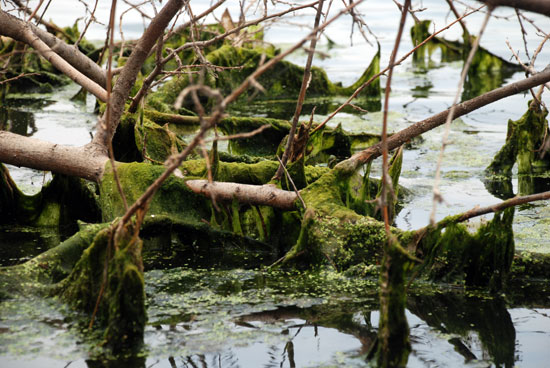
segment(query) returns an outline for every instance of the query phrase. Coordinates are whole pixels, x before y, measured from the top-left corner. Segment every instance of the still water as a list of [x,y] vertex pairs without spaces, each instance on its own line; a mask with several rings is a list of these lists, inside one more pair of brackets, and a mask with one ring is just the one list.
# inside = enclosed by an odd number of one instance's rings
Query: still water
[[[327,273],[282,274],[256,270],[201,270],[178,267],[166,270],[149,270],[145,274],[149,321],[146,331],[144,356],[124,361],[104,361],[95,347],[84,341],[71,313],[55,301],[27,296],[0,302],[0,367],[275,367],[363,367],[375,337],[378,322],[376,280],[363,280]],[[544,285],[536,285],[517,294],[489,298],[485,295],[472,295],[446,288],[428,291],[420,285],[410,292],[407,312],[413,349],[408,361],[410,367],[545,367],[550,359],[550,294]],[[483,184],[483,171],[505,140],[507,119],[518,119],[525,110],[529,96],[520,94],[478,110],[454,122],[443,164],[441,188],[445,203],[438,207],[437,218],[500,201]],[[89,142],[95,123],[93,98],[83,105],[68,100],[79,88],[72,85],[36,99],[21,98],[1,107],[2,125],[11,131],[58,143],[80,145]],[[448,107],[455,94],[461,63],[441,63],[435,54],[429,69],[422,69],[407,61],[395,71],[390,104],[390,131],[397,131]],[[443,129],[437,129],[424,135],[424,140],[405,152],[400,183],[412,191],[395,224],[402,229],[416,229],[428,223],[431,205],[433,178]],[[331,80],[349,85],[359,77],[376,51],[375,38],[369,35],[372,46],[365,42],[357,31],[350,38],[351,20],[343,19],[327,30],[327,36],[337,44],[330,49],[326,39],[321,40],[320,50],[331,57],[316,59],[314,64],[325,68]],[[54,232],[31,229],[2,228],[0,265],[17,264],[56,244],[65,237]],[[547,252],[550,245],[547,226],[548,203],[538,203],[518,209],[514,225],[517,248]],[[367,1],[360,9],[381,45],[383,66],[387,64],[397,24],[397,14],[393,3]],[[515,49],[523,50],[521,35],[512,11],[500,9],[498,18],[492,19],[481,44],[506,60],[510,54],[504,42],[506,36]],[[312,21],[309,16],[290,18],[287,23],[273,25],[266,32],[266,40],[285,48],[308,31],[295,23]],[[333,127],[340,123],[348,131],[380,132],[380,112],[364,114],[343,113],[331,122]],[[53,0],[49,16],[60,25],[71,25],[81,11],[74,1]],[[50,176],[31,170],[10,168],[13,177],[26,192],[36,192]],[[437,29],[453,20],[442,1],[422,1],[426,10],[416,15],[423,19],[433,19]],[[127,39],[137,37],[144,27],[140,15],[130,12],[125,15],[124,35]],[[477,33],[483,15],[477,14],[466,20],[471,32]],[[88,33],[92,40],[104,40],[104,27],[94,25]],[[528,45],[533,49],[541,38],[528,26]],[[105,22],[109,4],[100,1],[97,18]],[[539,70],[550,58],[550,52],[545,48],[538,59]],[[399,51],[401,55],[412,47],[407,32]],[[457,40],[461,30],[456,26],[443,35]],[[306,53],[296,53],[289,60],[303,64]],[[529,14],[542,27],[548,27],[548,19]],[[238,5],[230,3],[228,7],[235,18],[238,13]],[[207,2],[199,2],[195,12],[205,8]],[[508,82],[524,78],[518,72]],[[325,116],[316,114],[315,121],[321,121]]]

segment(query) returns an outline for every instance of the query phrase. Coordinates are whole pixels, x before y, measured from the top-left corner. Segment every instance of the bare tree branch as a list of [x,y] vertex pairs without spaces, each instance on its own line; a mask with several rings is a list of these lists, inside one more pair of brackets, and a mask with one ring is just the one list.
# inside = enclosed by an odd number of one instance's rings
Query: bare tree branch
[[25,43],[32,47],[43,57],[47,60],[55,67],[66,75],[75,82],[83,87],[99,99],[103,101],[107,101],[107,94],[104,88],[83,74],[55,52],[33,32],[30,26],[26,23],[0,10],[0,34],[4,35]]
[[[550,81],[550,66],[547,66],[543,71],[531,77],[496,89],[488,92],[482,95],[456,105],[455,114],[455,119],[496,101],[527,90],[534,87],[541,85]],[[388,149],[391,150],[400,146],[412,139],[445,123],[447,117],[449,113],[450,109],[448,109],[421,121],[416,123],[396,133],[388,138]],[[382,148],[380,143],[379,143],[355,154],[348,159],[339,163],[335,168],[349,172],[355,171],[360,166],[380,156],[382,152]]]
[[28,25],[33,33],[41,39],[48,47],[81,73],[93,81],[100,86],[104,88],[106,84],[106,79],[105,72],[96,64],[85,55],[80,52],[76,47],[69,45],[55,36],[41,29],[30,23],[25,22],[5,12],[0,10],[0,33],[19,41],[27,43],[28,40],[23,39],[22,30]]
[[97,132],[92,143],[103,147],[107,147],[109,141],[111,141],[123,113],[126,101],[142,66],[159,37],[161,36],[172,18],[174,17],[184,4],[184,0],[170,0],[166,4],[155,18],[152,20],[147,29],[135,46],[115,85],[110,101],[112,109],[110,119],[111,120],[104,122],[102,118],[97,126]]
[[197,194],[201,194],[209,198],[214,194],[217,201],[231,201],[235,199],[242,203],[254,205],[265,205],[285,210],[296,210],[295,202],[297,198],[296,192],[283,190],[279,189],[273,185],[253,185],[223,182],[217,182],[209,183],[208,180],[186,180],[187,186]]
[[[305,67],[301,86],[293,118],[291,127],[285,149],[280,160],[280,164],[276,173],[272,179],[280,180],[288,160],[292,155],[293,144],[297,125],[300,117],[304,101],[311,77],[311,68],[314,54],[318,38],[318,34],[316,32],[312,37]],[[317,6],[317,11],[314,23],[314,29],[318,28],[320,22],[324,0],[320,0]]]
[[504,6],[525,10],[545,15],[550,17],[550,0],[478,0],[481,2],[486,4],[491,7]]

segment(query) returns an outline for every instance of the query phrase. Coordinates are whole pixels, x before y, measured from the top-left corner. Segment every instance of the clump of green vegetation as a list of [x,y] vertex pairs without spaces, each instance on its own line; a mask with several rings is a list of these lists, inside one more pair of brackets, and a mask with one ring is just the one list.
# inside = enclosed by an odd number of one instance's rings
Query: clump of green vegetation
[[34,195],[26,195],[19,189],[12,179],[6,167],[0,163],[0,203],[0,224],[15,223],[36,226],[48,226],[52,227],[76,229],[76,220],[95,222],[100,217],[94,185],[82,179],[60,175],[54,175],[53,179],[43,187],[41,191]]
[[116,354],[126,351],[139,351],[143,342],[143,334],[146,321],[146,314],[142,259],[141,256],[142,242],[131,225],[127,225],[115,231],[114,227],[106,228],[98,232],[90,246],[86,249],[68,277],[61,284],[58,291],[65,301],[92,318],[105,329],[103,336],[105,343]]
[[[227,95],[237,88],[261,63],[269,61],[278,51],[273,46],[263,47],[235,47],[228,44],[224,45],[206,54],[206,59],[212,64],[226,69],[206,76],[205,84],[220,91],[223,95]],[[275,100],[292,98],[297,98],[302,82],[303,68],[286,61],[282,61],[258,78],[258,83],[263,86],[264,91],[260,92],[250,89],[248,93],[241,96],[241,100],[256,98]],[[379,72],[379,62],[380,54],[378,51],[371,64],[355,84],[347,87],[332,83],[322,69],[316,67],[312,67],[312,76],[308,90],[308,97],[323,96],[349,95],[375,74]],[[183,75],[166,82],[155,95],[154,93],[148,100],[158,108],[164,103],[166,107],[161,110],[169,110],[179,94],[190,83],[189,76]],[[379,79],[375,79],[360,95],[380,103],[380,88]],[[189,104],[187,107],[192,108]]]
[[446,219],[439,223],[446,225],[427,229],[427,233],[422,238],[417,247],[417,252],[424,259],[423,270],[431,279],[449,282],[461,283],[467,286],[473,286],[488,287],[492,290],[501,290],[506,284],[514,256],[514,240],[512,226],[514,211],[512,207],[500,213],[496,213],[491,221],[482,224],[474,234],[470,233],[464,224],[458,223],[452,218]]
[[[543,145],[544,140],[548,133],[548,123],[546,118],[548,111],[544,108],[533,102],[529,102],[528,109],[522,117],[516,121],[509,120],[506,141],[505,143],[486,170],[486,174],[490,177],[503,177],[507,178],[511,177],[513,167],[517,162],[518,168],[518,175],[521,177],[530,177],[547,172],[550,167],[550,162],[548,159],[548,155],[544,156],[540,149]],[[525,194],[530,194],[534,192],[532,187],[529,186],[530,181],[520,180],[520,184],[519,192]]]

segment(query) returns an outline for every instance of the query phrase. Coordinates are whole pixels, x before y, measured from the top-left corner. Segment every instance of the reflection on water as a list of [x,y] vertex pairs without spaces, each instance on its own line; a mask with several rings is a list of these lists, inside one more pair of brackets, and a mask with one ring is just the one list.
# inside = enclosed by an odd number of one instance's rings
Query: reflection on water
[[4,130],[9,131],[13,133],[25,136],[32,136],[37,130],[33,113],[16,109],[8,108],[0,106],[0,130]]

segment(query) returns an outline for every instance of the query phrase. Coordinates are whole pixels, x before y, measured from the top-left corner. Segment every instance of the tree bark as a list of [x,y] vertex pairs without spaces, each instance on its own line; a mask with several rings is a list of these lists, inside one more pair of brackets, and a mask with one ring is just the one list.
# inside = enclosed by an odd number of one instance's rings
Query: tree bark
[[47,45],[62,58],[65,60],[80,72],[85,75],[99,85],[104,88],[106,87],[106,73],[102,68],[81,52],[78,48],[73,45],[70,45],[53,35],[39,28],[32,24],[30,24],[31,30]]
[[550,17],[550,0],[478,0],[481,2],[493,7],[502,6],[506,6],[529,11],[545,15]]
[[55,144],[28,137],[21,136],[16,134],[4,131],[0,131],[0,162],[17,166],[22,166],[32,168],[39,170],[50,171],[67,175],[79,177],[98,182],[103,175],[104,167],[108,157],[96,153],[91,146],[75,147]]
[[262,186],[235,183],[221,182],[216,182],[210,183],[206,180],[188,180],[186,183],[188,187],[196,193],[209,197],[215,196],[215,199],[221,201],[231,201],[235,199],[242,203],[254,205],[265,205],[285,210],[296,210],[295,202],[297,198],[296,193],[279,189],[272,185],[260,185]]

